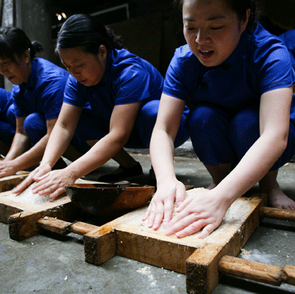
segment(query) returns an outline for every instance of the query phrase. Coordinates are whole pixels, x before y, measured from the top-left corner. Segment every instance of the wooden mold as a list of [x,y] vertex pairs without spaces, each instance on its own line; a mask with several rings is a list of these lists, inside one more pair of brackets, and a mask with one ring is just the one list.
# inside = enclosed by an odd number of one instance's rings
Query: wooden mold
[[220,226],[209,236],[203,240],[199,239],[194,235],[179,239],[175,236],[166,236],[161,227],[157,232],[148,228],[142,220],[146,207],[135,210],[111,221],[101,226],[97,226],[81,222],[70,223],[71,215],[77,215],[76,206],[72,205],[68,196],[62,198],[53,202],[36,206],[12,203],[5,199],[7,192],[1,192],[0,197],[0,208],[5,206],[20,210],[10,216],[8,211],[4,218],[8,218],[10,237],[15,240],[22,240],[38,233],[42,229],[65,235],[72,232],[84,236],[84,242],[85,260],[91,264],[99,265],[117,255],[132,259],[181,273],[186,275],[187,292],[191,294],[208,294],[212,292],[224,273],[277,286],[284,282],[295,285],[295,267],[287,264],[282,268],[241,259],[236,257],[259,224],[262,217],[266,217],[287,220],[295,221],[295,212],[264,207],[265,201],[265,194],[255,194],[250,197],[242,197],[236,200],[229,209]]
[[221,274],[219,273],[218,264],[221,258],[226,255],[237,256],[258,225],[260,220],[260,209],[264,203],[264,197],[261,195],[255,195],[251,197],[242,197],[236,200],[230,208],[225,217],[220,227],[204,240],[199,239],[194,235],[179,239],[175,236],[166,236],[161,230],[155,231],[147,228],[141,221],[146,208],[144,208],[131,212],[84,235],[85,261],[98,265],[117,255],[136,260],[181,273],[186,274],[187,278],[187,289],[189,293],[211,293],[221,278]]
[[75,216],[79,214],[78,208],[72,204],[70,198],[66,196],[54,201],[44,201],[41,203],[32,203],[23,201],[18,199],[18,196],[12,195],[11,190],[27,177],[28,173],[19,173],[21,174],[5,177],[0,179],[0,222],[9,224],[9,232],[12,239],[19,241],[30,237],[39,233],[37,224],[37,220],[46,216],[55,217],[64,220],[64,219],[73,220]]

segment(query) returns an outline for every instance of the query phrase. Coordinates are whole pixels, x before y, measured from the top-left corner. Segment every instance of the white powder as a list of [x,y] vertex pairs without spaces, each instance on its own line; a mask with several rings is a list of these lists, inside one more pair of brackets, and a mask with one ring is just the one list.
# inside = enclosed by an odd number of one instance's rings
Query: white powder
[[10,193],[5,196],[6,199],[9,199],[15,202],[22,203],[37,205],[39,205],[47,203],[53,201],[49,198],[49,194],[42,196],[41,196],[38,194],[34,194],[32,190],[33,188],[36,184],[36,182],[35,182],[32,184],[26,189],[22,192],[18,194]]

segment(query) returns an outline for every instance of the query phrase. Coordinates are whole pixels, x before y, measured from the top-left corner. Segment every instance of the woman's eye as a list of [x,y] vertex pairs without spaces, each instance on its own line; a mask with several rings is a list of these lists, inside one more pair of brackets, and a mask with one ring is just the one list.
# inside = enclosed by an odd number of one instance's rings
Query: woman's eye
[[223,28],[225,26],[221,26],[217,27],[211,27],[212,30],[219,30]]

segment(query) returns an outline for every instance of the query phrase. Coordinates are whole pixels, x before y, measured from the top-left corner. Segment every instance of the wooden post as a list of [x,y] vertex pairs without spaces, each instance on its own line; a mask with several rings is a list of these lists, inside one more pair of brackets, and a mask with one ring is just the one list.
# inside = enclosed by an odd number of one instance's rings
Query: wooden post
[[259,224],[260,209],[264,204],[265,197],[261,194],[262,199],[254,204],[249,201],[249,205],[253,205],[253,209],[247,218],[241,226],[225,244],[209,244],[203,248],[195,251],[186,261],[186,274],[187,292],[191,294],[208,294],[212,292],[218,283],[222,275],[219,271],[219,260],[225,255],[237,256],[242,248],[250,237]]

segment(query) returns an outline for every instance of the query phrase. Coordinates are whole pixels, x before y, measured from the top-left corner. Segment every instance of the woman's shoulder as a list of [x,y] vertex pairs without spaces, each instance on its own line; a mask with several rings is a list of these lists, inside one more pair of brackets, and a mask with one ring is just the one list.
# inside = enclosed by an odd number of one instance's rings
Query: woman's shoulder
[[250,56],[252,56],[252,61],[256,63],[261,60],[266,60],[270,57],[283,60],[285,55],[288,59],[288,53],[287,49],[280,38],[274,35],[269,32],[260,24],[256,23],[255,27],[252,33],[248,38],[249,44]]
[[59,79],[61,75],[62,76],[66,78],[67,78],[69,74],[68,73],[66,70],[59,66],[46,59],[42,58],[35,58],[32,63],[32,70],[35,70],[39,77],[45,78],[49,77],[57,79]]
[[192,72],[196,73],[200,67],[200,62],[190,49],[188,45],[187,44],[182,46],[181,46],[176,49],[170,63],[168,70],[169,71],[173,70],[174,71],[187,73],[185,72]]

